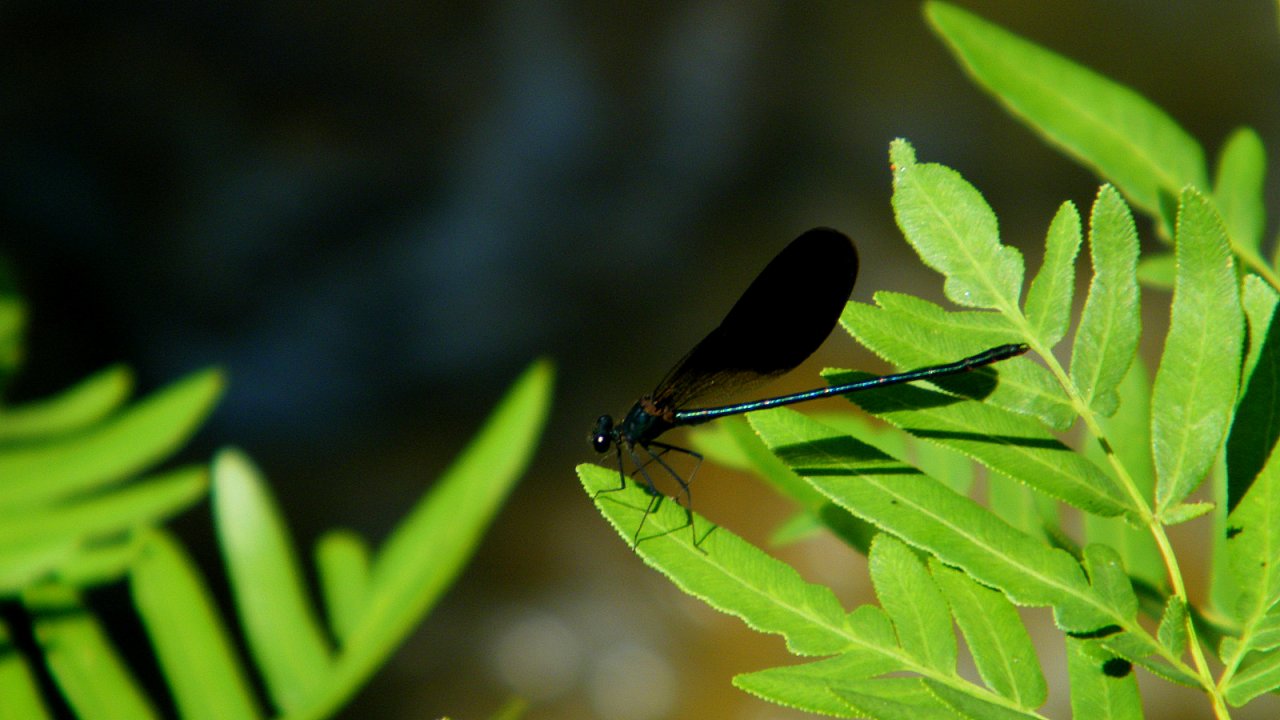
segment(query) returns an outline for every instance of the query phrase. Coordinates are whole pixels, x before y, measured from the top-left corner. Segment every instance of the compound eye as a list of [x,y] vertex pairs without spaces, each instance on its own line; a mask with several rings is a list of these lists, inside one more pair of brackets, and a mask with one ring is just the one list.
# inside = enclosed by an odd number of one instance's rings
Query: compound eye
[[598,418],[594,429],[591,436],[591,443],[596,452],[601,453],[605,453],[612,447],[613,441],[613,421],[610,415],[603,415]]
[[609,436],[605,435],[597,435],[592,438],[592,445],[595,451],[602,454],[608,452],[612,444]]

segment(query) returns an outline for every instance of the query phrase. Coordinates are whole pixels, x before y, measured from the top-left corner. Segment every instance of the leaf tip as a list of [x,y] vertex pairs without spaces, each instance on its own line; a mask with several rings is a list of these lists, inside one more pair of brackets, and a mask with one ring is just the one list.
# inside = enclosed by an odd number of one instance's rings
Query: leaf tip
[[949,3],[938,0],[927,0],[923,7],[923,13],[926,19],[933,27],[941,32],[947,23],[956,19],[962,18],[969,13]]
[[213,460],[213,471],[215,476],[227,474],[248,474],[257,471],[244,451],[234,446],[228,446],[217,451]]
[[897,138],[890,142],[890,165],[891,171],[895,174],[917,163],[915,151],[910,142],[903,138]]

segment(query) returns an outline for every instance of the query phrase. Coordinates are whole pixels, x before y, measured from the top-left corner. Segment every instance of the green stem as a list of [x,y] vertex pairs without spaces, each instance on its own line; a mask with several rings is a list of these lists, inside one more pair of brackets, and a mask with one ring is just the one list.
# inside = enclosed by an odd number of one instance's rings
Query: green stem
[[[1066,392],[1075,410],[1084,422],[1090,434],[1107,449],[1106,456],[1120,485],[1130,498],[1132,506],[1139,511],[1141,520],[1155,541],[1162,556],[1174,595],[1186,605],[1190,605],[1183,576],[1178,561],[1163,525],[1139,490],[1132,476],[1113,451],[1098,418],[1088,406],[1062,366],[1047,348],[1041,347],[1027,327],[1025,334],[1036,353],[1039,354]],[[1161,654],[1166,660],[1198,677],[1205,692],[1209,695],[1217,718],[1225,720],[1230,714],[1218,685],[1213,678],[1189,612],[1186,621],[1190,648],[1195,667],[1193,672],[1178,657],[1173,656],[1158,643],[1162,649]]]

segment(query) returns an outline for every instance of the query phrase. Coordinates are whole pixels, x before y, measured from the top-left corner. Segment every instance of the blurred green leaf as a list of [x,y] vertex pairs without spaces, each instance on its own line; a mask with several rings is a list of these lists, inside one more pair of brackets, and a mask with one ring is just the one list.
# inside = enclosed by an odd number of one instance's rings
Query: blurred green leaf
[[1228,138],[1220,154],[1213,191],[1213,199],[1222,217],[1235,251],[1243,256],[1255,259],[1257,263],[1264,264],[1258,254],[1266,222],[1264,191],[1267,158],[1263,142],[1256,132],[1250,128],[1239,128]]
[[540,360],[525,371],[503,398],[484,426],[426,496],[422,498],[372,559],[369,590],[360,621],[353,626],[342,660],[342,671],[363,678],[400,643],[420,617],[433,606],[459,573],[476,548],[486,528],[531,459],[549,412],[553,373],[550,363]]
[[130,588],[134,602],[183,720],[260,717],[251,684],[240,666],[231,640],[218,613],[212,596],[193,563],[177,542],[160,532],[149,532],[140,558],[130,571]]
[[927,475],[941,482],[960,494],[968,495],[974,485],[977,469],[976,464],[967,456],[952,448],[917,439],[904,433],[898,433],[909,439],[909,452],[903,455],[912,459],[914,465]]
[[728,417],[716,422],[690,427],[686,435],[689,446],[702,455],[707,460],[719,465],[736,470],[753,470],[751,461],[728,430],[733,421],[741,418]]
[[517,697],[510,700],[491,717],[490,720],[519,720],[524,717],[528,709],[529,705],[528,701]]
[[143,528],[136,528],[125,533],[106,539],[98,539],[81,546],[75,553],[59,564],[50,576],[61,582],[73,587],[84,588],[115,582],[124,576],[139,556],[143,546]]
[[8,626],[0,620],[0,696],[4,701],[0,703],[0,720],[47,720],[50,715],[40,695],[39,687],[34,674],[22,654],[18,652],[12,641]]
[[1168,291],[1173,289],[1176,266],[1174,253],[1169,252],[1149,254],[1139,261],[1137,272],[1138,279],[1142,285],[1154,289]]
[[139,526],[155,524],[193,504],[203,497],[208,485],[207,471],[202,467],[189,467],[166,473],[112,492],[38,511],[12,514],[0,514],[0,550],[36,546],[60,539],[84,542],[95,537],[126,531]]
[[[315,547],[326,607],[340,648],[333,652],[315,616],[284,521],[258,472],[245,456],[232,449],[218,453],[213,469],[215,523],[243,633],[258,673],[282,720],[318,719],[335,712],[426,610],[426,603],[410,605],[387,588],[438,596],[476,544],[483,526],[527,462],[546,416],[550,393],[550,366],[540,362],[526,373],[448,476],[407,523],[421,522],[422,507],[450,513],[450,521],[428,533],[408,536],[434,552],[417,554],[415,567],[383,565],[383,586],[374,585],[368,551],[357,535],[341,531],[326,534]],[[239,662],[210,593],[195,567],[176,542],[144,526],[146,504],[162,505],[163,489],[205,480],[199,468],[88,500],[80,532],[137,519],[127,542],[96,547],[82,558],[127,556],[134,601],[182,717],[255,717],[259,713],[251,684]],[[90,680],[81,677],[82,667],[65,659],[59,682],[74,707],[127,708],[139,704],[126,698],[113,707],[106,697],[127,693],[131,680],[123,666]],[[67,617],[89,617],[68,588],[40,594],[28,586],[24,597],[40,618],[52,617],[44,626],[52,639],[67,638]],[[98,654],[113,652],[104,636],[73,638]],[[34,526],[13,525],[0,531],[37,536]],[[69,643],[43,647],[51,663],[59,659],[55,652]],[[56,556],[64,548],[50,544],[43,552]],[[148,717],[146,709],[124,715]],[[89,656],[76,647],[76,661]],[[410,570],[417,572],[412,578],[396,577]],[[77,556],[72,563],[93,564]]]
[[825,502],[825,498],[787,468],[766,446],[744,418],[727,418],[719,423],[725,430],[749,464],[768,483],[780,492],[811,511],[816,512]]
[[793,473],[771,453],[744,419],[739,417],[726,417],[715,423],[692,428],[690,434],[691,445],[707,459],[741,470],[751,470],[782,494],[805,508],[776,528],[771,537],[771,544],[782,545],[806,539],[824,528],[829,529],[856,549],[865,550],[861,528],[845,513],[828,513],[829,502],[819,493]]
[[73,539],[59,538],[35,545],[21,546],[8,548],[0,547],[0,595],[10,595],[18,593],[30,584],[48,576],[51,568],[63,565],[72,560],[78,551],[78,543]]
[[294,547],[283,518],[260,474],[247,457],[235,450],[222,450],[214,459],[212,498],[215,526],[244,635],[273,702],[283,713],[304,708],[323,687],[331,667],[330,650],[309,602]]
[[26,309],[19,299],[8,292],[6,268],[0,266],[0,390],[4,387],[6,381],[20,365],[23,355],[23,332],[26,321]]
[[819,515],[803,511],[794,514],[774,528],[769,537],[769,544],[773,546],[783,546],[808,539],[822,530],[824,526]]
[[127,367],[116,365],[99,372],[51,398],[12,408],[0,408],[0,444],[24,441],[37,441],[50,436],[76,431],[101,421],[123,404],[132,390],[133,376]]
[[1049,529],[1046,525],[1046,520],[1041,514],[1037,497],[1046,498],[1056,509],[1057,502],[1016,479],[1000,473],[988,473],[986,479],[986,505],[990,511],[1015,528],[1031,536],[1041,540],[1049,540]]
[[[287,719],[318,718],[339,708],[398,645],[451,584],[477,546],[486,527],[529,462],[542,431],[549,408],[553,374],[551,364],[541,360],[526,370],[499,404],[483,428],[435,486],[424,496],[374,557],[368,559],[362,541],[344,532],[323,536],[315,552],[333,634],[342,642],[330,662],[318,622],[300,588],[288,590],[296,633],[311,648],[301,662],[279,668],[294,703]],[[297,574],[292,549],[273,541],[277,548],[272,557],[254,558],[261,553],[254,548],[223,549],[230,554],[250,554],[241,561],[261,566],[261,571],[288,586],[297,586]],[[259,488],[243,498],[259,497],[249,504],[257,507],[272,534],[284,532],[275,510],[261,501],[266,497]],[[253,604],[265,604],[272,594],[255,587],[237,589],[237,595],[260,595]],[[270,619],[272,609],[259,607],[253,612],[264,622]],[[313,682],[294,675],[310,668],[315,673]],[[273,665],[284,666],[290,658],[274,658]],[[261,632],[263,642],[271,638],[271,632]],[[246,573],[243,580],[253,580],[254,575]]]
[[191,375],[142,401],[80,432],[45,440],[0,449],[0,506],[11,512],[44,504],[123,481],[172,453],[191,435],[212,408],[223,387],[221,372],[206,370]]
[[133,678],[96,618],[82,605],[76,592],[68,586],[49,584],[27,588],[22,601],[33,616],[34,634],[51,675],[77,717],[86,720],[114,718],[146,719],[159,716]]
[[322,593],[331,631],[340,643],[350,642],[350,631],[356,624],[365,605],[369,589],[369,548],[362,538],[352,530],[334,530],[324,534],[317,543],[315,560],[320,580]]
[[1175,197],[1187,184],[1208,188],[1204,152],[1199,143],[1162,110],[1136,92],[1059,55],[1015,35],[964,10],[942,2],[928,2],[925,15],[975,81],[1002,102],[1010,112],[1055,145],[1121,189],[1134,204],[1170,225],[1172,218],[1163,216],[1163,197]]

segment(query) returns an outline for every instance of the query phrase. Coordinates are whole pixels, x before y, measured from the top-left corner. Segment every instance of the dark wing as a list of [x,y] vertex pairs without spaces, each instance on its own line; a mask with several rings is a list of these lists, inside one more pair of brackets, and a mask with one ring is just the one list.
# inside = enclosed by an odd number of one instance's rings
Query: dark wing
[[723,395],[786,373],[807,359],[829,336],[850,296],[858,271],[858,258],[851,240],[842,233],[825,227],[806,231],[781,251],[759,274],[716,329],[706,336],[670,371],[652,394],[658,406],[676,409],[686,408],[698,398]]

